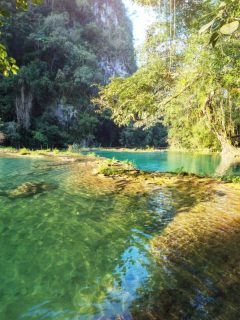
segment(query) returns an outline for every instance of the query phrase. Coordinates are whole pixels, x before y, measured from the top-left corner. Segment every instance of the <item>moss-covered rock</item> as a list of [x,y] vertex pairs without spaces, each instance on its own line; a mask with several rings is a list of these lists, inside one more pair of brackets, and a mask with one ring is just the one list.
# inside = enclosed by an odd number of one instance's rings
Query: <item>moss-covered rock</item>
[[109,159],[107,160],[101,161],[96,171],[97,174],[101,174],[105,176],[117,176],[122,175],[135,176],[139,174],[141,172],[135,168],[133,163],[129,161],[120,161],[113,159]]
[[8,197],[13,198],[31,197],[31,196],[51,190],[55,189],[56,187],[55,185],[49,184],[42,182],[38,183],[32,182],[27,182],[11,190],[6,193]]

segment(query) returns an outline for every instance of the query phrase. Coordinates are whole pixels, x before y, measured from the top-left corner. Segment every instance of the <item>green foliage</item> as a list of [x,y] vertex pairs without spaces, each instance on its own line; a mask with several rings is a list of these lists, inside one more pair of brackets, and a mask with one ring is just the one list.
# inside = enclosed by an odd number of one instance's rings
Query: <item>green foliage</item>
[[113,118],[115,122],[121,125],[127,125],[134,121],[144,120],[150,113],[156,113],[158,109],[158,102],[156,93],[161,90],[167,90],[167,79],[170,85],[172,81],[171,74],[166,69],[166,64],[160,60],[155,60],[140,69],[130,77],[125,79],[123,78],[114,78],[109,85],[103,87],[99,94],[99,98],[92,100],[96,103],[104,110],[105,108],[111,109]]
[[16,122],[12,121],[10,122],[5,122],[3,126],[3,131],[6,135],[6,143],[7,145],[11,145],[15,147],[19,147],[21,141],[21,137],[18,124]]
[[92,152],[91,152],[87,154],[87,156],[92,157],[98,157],[98,155],[96,153]]
[[168,146],[167,141],[167,129],[163,125],[159,124],[144,130],[141,128],[136,128],[132,125],[130,125],[124,128],[121,133],[120,137],[120,141],[121,145],[130,148],[143,148],[147,147],[148,149],[161,148],[165,148]]
[[[122,145],[126,147],[144,147],[148,145],[159,148],[167,146],[166,131],[168,131],[168,143],[176,148],[221,150],[227,145],[239,146],[238,137],[240,132],[239,91],[239,75],[240,71],[239,56],[239,0],[228,0],[224,2],[175,0],[163,0],[159,9],[159,1],[151,0],[135,0],[139,4],[156,7],[160,19],[150,27],[145,44],[141,52],[141,68],[128,78],[117,77],[104,87],[108,79],[104,67],[111,59],[122,60],[130,75],[135,69],[131,25],[126,16],[122,2],[114,0],[112,4],[118,20],[116,25],[113,17],[109,17],[109,24],[107,28],[94,17],[93,7],[95,3],[101,11],[100,2],[81,0],[64,0],[44,3],[40,6],[36,6],[40,1],[19,1],[17,3],[17,8],[23,11],[16,11],[15,1],[11,5],[6,1],[1,2],[0,15],[3,20],[2,33],[3,43],[0,47],[0,71],[9,76],[0,82],[0,113],[3,123],[1,131],[4,136],[4,143],[13,145],[17,147],[30,146],[34,148],[65,147],[76,144],[81,147]],[[99,96],[94,99],[99,85],[101,85]],[[100,107],[100,112],[96,113],[96,105]],[[6,51],[17,60],[9,58]],[[16,62],[22,68],[17,71]],[[213,46],[206,46],[208,42]]]
[[[189,12],[198,4],[194,1],[187,4],[183,1],[176,2],[175,19],[173,13],[166,11],[165,21],[161,20],[150,28],[145,46],[143,50],[144,64],[137,72],[127,79],[119,78],[113,79],[111,83],[100,91],[99,98],[94,100],[99,104],[101,109],[109,108],[112,112],[112,117],[116,123],[123,125],[134,123],[135,126],[153,127],[160,122],[168,128],[168,140],[171,146],[176,148],[197,149],[226,150],[230,147],[238,146],[238,140],[234,138],[239,136],[240,125],[239,98],[239,77],[240,71],[238,23],[239,3],[234,0],[220,4],[221,11],[217,5],[207,1],[199,4],[203,12],[209,14],[199,17],[193,25],[187,20],[194,18],[189,16]],[[222,35],[214,49],[206,45],[209,39],[206,31],[214,32]],[[185,27],[180,23],[176,23],[179,29],[174,39],[172,33],[162,32],[169,29],[169,19],[174,25],[179,17],[183,18]],[[214,17],[214,22],[204,26],[199,35],[198,28],[203,20],[207,20],[210,16]],[[155,5],[155,1],[138,1],[145,5]],[[169,1],[163,1],[163,6],[173,2]],[[180,3],[185,3],[186,7],[179,7]]]
[[204,33],[209,32],[211,36],[209,41],[212,45],[214,47],[219,40],[224,40],[224,37],[229,36],[237,36],[237,32],[239,31],[240,27],[239,19],[240,13],[240,9],[239,0],[228,0],[224,1],[221,1],[215,11],[212,12],[211,15],[213,19],[202,27],[199,32]]
[[[189,39],[182,66],[178,70],[179,76],[171,92],[171,99],[167,98],[160,104],[165,111],[165,124],[170,125],[170,137],[184,139],[184,135],[189,143],[194,139],[199,146],[216,149],[221,144],[227,143],[237,132],[239,124],[239,94],[236,90],[239,86],[238,75],[240,71],[240,66],[237,57],[239,53],[239,44],[236,40],[230,42],[224,53],[221,48],[216,48],[214,51],[204,45],[205,41],[205,37],[193,36]],[[180,131],[178,135],[177,130]]]
[[35,131],[34,133],[33,131],[33,138],[36,143],[36,145],[39,145],[45,147],[48,145],[48,140],[47,136],[43,134],[43,133],[39,131]]
[[42,3],[44,1],[42,0],[29,0],[31,1],[25,0],[16,0],[16,8],[22,8],[23,10],[27,10],[29,5],[29,3],[31,3],[37,5]]
[[227,175],[229,176],[224,176],[220,179],[223,181],[236,183],[240,183],[240,176],[235,176]]
[[[7,50],[5,45],[1,43],[0,44],[0,71],[3,75],[3,76],[7,77],[11,74],[17,74],[17,73],[19,69],[14,58],[8,56]],[[9,16],[8,6],[4,3],[0,5],[0,27],[2,27],[4,22],[3,18],[5,18]],[[15,2],[15,6],[18,10],[19,9],[27,10],[29,4],[27,0],[16,0]],[[32,0],[31,3],[34,4],[39,4],[43,1],[41,0]]]
[[30,150],[26,148],[21,148],[19,151],[20,155],[29,155],[30,154]]
[[0,43],[0,72],[6,77],[10,75],[8,74],[16,74],[19,68],[17,67],[15,59],[11,57],[8,57],[7,51],[5,46],[4,45]]
[[[19,1],[17,11],[14,3],[10,5],[7,0],[1,3],[7,12],[2,29],[2,36],[5,47],[11,56],[15,57],[20,68],[14,77],[7,66],[9,77],[0,81],[0,114],[4,124],[4,133],[7,137],[6,143],[19,147],[24,146],[36,148],[61,147],[76,143],[82,146],[119,143],[120,129],[113,125],[111,120],[97,114],[90,102],[91,97],[96,94],[96,89],[93,85],[107,80],[104,68],[101,64],[103,57],[107,62],[116,59],[122,59],[130,73],[135,67],[131,26],[120,1],[113,1],[111,4],[116,12],[119,25],[115,26],[113,18],[109,17],[109,26],[105,27],[95,16],[93,11],[96,1],[89,1],[61,0],[62,1],[45,1],[42,5],[36,6],[40,1]],[[31,96],[30,109],[22,116],[30,118],[30,126],[26,129],[16,111],[16,98],[21,97],[21,92],[25,101]],[[114,127],[116,137],[113,142],[108,142],[108,137],[112,135],[112,127]],[[20,112],[27,109],[23,104]],[[13,59],[8,61],[14,63]],[[108,126],[104,125],[108,122]]]
[[104,161],[101,162],[98,168],[98,174],[102,174],[108,176],[116,175],[120,175],[128,173],[130,171],[136,170],[135,169],[134,165],[131,161],[125,160],[127,161],[119,161],[114,158],[112,159],[108,159]]

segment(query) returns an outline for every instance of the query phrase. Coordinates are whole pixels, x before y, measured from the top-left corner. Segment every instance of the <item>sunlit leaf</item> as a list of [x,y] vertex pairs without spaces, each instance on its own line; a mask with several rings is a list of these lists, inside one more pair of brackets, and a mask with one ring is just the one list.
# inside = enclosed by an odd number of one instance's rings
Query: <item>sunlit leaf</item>
[[9,76],[9,72],[6,70],[4,70],[3,73],[4,76],[7,77]]
[[224,8],[226,5],[226,3],[222,1],[221,3],[220,1],[219,8]]
[[216,20],[212,20],[212,21],[205,25],[201,27],[201,30],[200,28],[199,33],[203,33],[207,31],[208,29],[209,31],[209,29],[213,24],[215,21]]
[[220,28],[220,32],[225,35],[230,35],[236,31],[238,29],[239,25],[239,21],[233,21],[233,22],[226,24],[225,24]]

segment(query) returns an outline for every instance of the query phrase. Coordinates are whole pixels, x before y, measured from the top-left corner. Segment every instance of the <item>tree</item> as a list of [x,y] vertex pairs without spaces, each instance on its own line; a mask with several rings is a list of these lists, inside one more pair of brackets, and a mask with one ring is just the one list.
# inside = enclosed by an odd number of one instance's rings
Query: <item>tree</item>
[[114,78],[109,85],[102,87],[99,93],[99,97],[92,101],[99,105],[102,110],[111,109],[112,113],[112,117],[117,124],[122,125],[127,125],[133,122],[137,123],[140,127],[147,120],[150,114],[155,114],[158,109],[158,101],[157,94],[163,91],[167,92],[172,81],[172,77],[167,67],[166,62],[159,60],[153,60],[145,66],[141,68],[134,74],[130,77],[126,78]]
[[[111,108],[114,121],[121,124],[125,124],[133,122],[138,126],[149,127],[161,122],[169,128],[169,141],[171,145],[187,148],[204,148],[217,149],[221,148],[224,154],[233,154],[238,153],[236,136],[239,136],[240,127],[239,104],[239,76],[240,71],[239,58],[239,37],[236,27],[219,39],[219,43],[213,48],[206,46],[208,35],[199,35],[199,27],[202,22],[202,18],[198,18],[194,27],[191,23],[183,24],[188,27],[181,29],[175,40],[167,32],[167,37],[162,33],[170,18],[172,12],[168,12],[165,23],[161,21],[149,31],[144,52],[146,56],[144,66],[129,78],[125,79],[113,79],[109,85],[101,90],[98,102],[102,108]],[[230,3],[220,5],[226,14],[220,13],[224,20],[219,24],[215,26],[215,31],[224,34],[222,30],[230,28],[227,24],[237,21],[236,15],[239,11],[239,4],[234,0]],[[189,2],[179,1],[176,4],[176,16],[182,16],[184,21],[189,21],[188,11],[196,5],[198,1]],[[212,3],[209,15],[214,16],[219,7]],[[158,1],[138,1],[146,5],[156,5]],[[168,59],[167,49],[175,46],[175,51],[171,53],[171,59]],[[199,2],[204,12],[211,4],[207,2],[203,4]],[[179,3],[186,3],[184,7],[179,9]],[[180,38],[179,46],[177,51],[176,44]]]
[[[220,145],[224,154],[234,152],[235,136],[239,134],[240,117],[239,116],[239,78],[240,66],[238,56],[240,47],[238,41],[230,41],[223,52],[221,46],[213,50],[205,45],[205,41],[206,37],[193,36],[188,42],[188,49],[186,50],[182,66],[178,70],[178,77],[176,83],[171,92],[171,95],[159,103],[159,108],[162,109],[165,115],[165,121],[170,127],[170,133],[171,137],[184,139],[184,136],[189,135],[190,142],[194,137],[199,144],[209,148],[208,142],[211,142],[212,146]],[[181,133],[177,132],[177,128],[181,128]]]
[[[1,43],[0,44],[0,71],[3,75],[7,77],[10,74],[16,74],[19,69],[14,58],[8,56],[7,50],[5,45]],[[0,28],[2,27],[4,22],[4,18],[8,17],[10,14],[9,9],[9,5],[8,7],[7,3],[4,3],[0,5]],[[27,10],[30,3],[26,0],[16,0],[15,3],[16,9],[20,9]],[[39,4],[43,1],[41,0],[34,0],[30,1],[33,4]]]
[[[111,136],[112,126],[116,131],[115,145],[119,144],[120,128],[114,125],[111,119],[107,118],[109,125],[104,125],[98,130],[99,123],[104,122],[105,116],[97,114],[89,99],[97,93],[96,84],[107,83],[109,74],[124,69],[126,74],[130,74],[135,68],[134,54],[132,38],[132,30],[123,5],[119,0],[110,1],[111,12],[97,0],[61,0],[57,1],[49,0],[38,6],[29,3],[28,10],[16,10],[15,4],[7,6],[9,14],[2,28],[2,39],[8,51],[9,55],[15,57],[19,68],[17,74],[2,78],[0,82],[0,116],[5,124],[4,129],[8,137],[7,142],[28,147],[45,147],[49,146],[64,147],[68,144],[78,143],[95,144],[102,143],[108,145],[107,137]],[[106,15],[106,22],[98,18],[102,15]],[[0,1],[8,5],[9,1]],[[96,15],[96,10],[100,10],[99,15]]]

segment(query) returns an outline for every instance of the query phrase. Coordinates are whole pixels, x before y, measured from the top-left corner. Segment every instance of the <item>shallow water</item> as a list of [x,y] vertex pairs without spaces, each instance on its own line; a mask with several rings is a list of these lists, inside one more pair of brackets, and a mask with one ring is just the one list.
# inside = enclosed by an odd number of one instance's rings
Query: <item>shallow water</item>
[[[183,208],[186,212],[206,199],[214,197],[216,192],[206,185],[180,183],[171,187],[162,187],[149,194],[143,195],[108,191],[90,181],[84,181],[84,169],[75,164],[66,164],[40,160],[5,158],[0,158],[0,228],[1,232],[0,245],[0,320],[32,319],[80,320],[91,319],[153,319],[146,311],[151,310],[155,319],[214,319],[215,309],[210,307],[206,301],[202,312],[201,287],[196,286],[196,290],[200,290],[199,301],[193,299],[191,290],[194,286],[194,281],[189,276],[189,290],[181,291],[182,283],[179,279],[185,279],[185,269],[178,266],[176,271],[175,260],[165,265],[164,259],[160,261],[150,254],[149,250],[153,237],[161,233],[175,221],[176,212]],[[238,319],[233,317],[239,314],[238,300],[230,300],[239,288],[239,279],[235,277],[224,293],[231,302],[231,317],[218,319]],[[36,190],[13,197],[14,190],[26,190],[18,186],[24,186],[28,182],[38,185],[44,184],[50,188]],[[169,310],[169,302],[172,292],[176,292],[174,303],[178,312],[166,313],[154,312],[156,306]],[[216,275],[211,267],[211,276],[216,278],[213,289],[218,290],[219,273],[227,267],[223,264],[217,266]],[[235,196],[227,208],[231,205],[231,216],[237,211],[238,203]],[[218,192],[216,196],[221,198],[220,208],[225,212],[224,194]],[[209,274],[202,273],[196,269],[195,279],[200,273],[203,281],[208,281]],[[201,261],[200,270],[207,263],[209,256],[204,255]],[[232,239],[232,247],[240,249],[238,238]],[[237,255],[228,262],[232,265],[240,262]],[[211,306],[218,303],[219,299],[212,297]],[[218,249],[218,255],[224,259],[224,252]],[[189,261],[197,261],[190,254]],[[160,295],[161,303],[159,304],[158,297],[164,290],[164,295]],[[180,302],[183,293],[184,303]],[[223,238],[217,243],[223,243]],[[224,299],[219,302],[224,305]]]
[[36,183],[48,183],[57,187],[48,192],[13,198],[6,195],[0,196],[1,220],[0,271],[1,295],[0,319],[4,320],[29,319],[92,319],[128,313],[131,303],[138,295],[137,290],[144,285],[144,281],[148,278],[149,252],[148,254],[149,240],[153,235],[155,231],[162,228],[162,215],[171,217],[174,210],[168,198],[163,200],[166,204],[159,214],[158,205],[151,205],[151,198],[138,196],[102,193],[101,190],[81,188],[74,182],[77,173],[72,165],[53,165],[54,163],[39,160],[0,158],[0,189],[5,192],[13,190],[27,182]]
[[[108,158],[114,158],[118,160],[129,160],[133,162],[138,169],[149,171],[172,172],[184,171],[185,172],[192,173],[204,176],[213,176],[216,172],[219,166],[222,158],[218,155],[185,153],[183,152],[174,152],[170,151],[166,152],[133,152],[117,151],[97,150],[93,150],[97,155]],[[228,174],[235,174],[240,175],[240,165],[236,165],[229,170]]]

